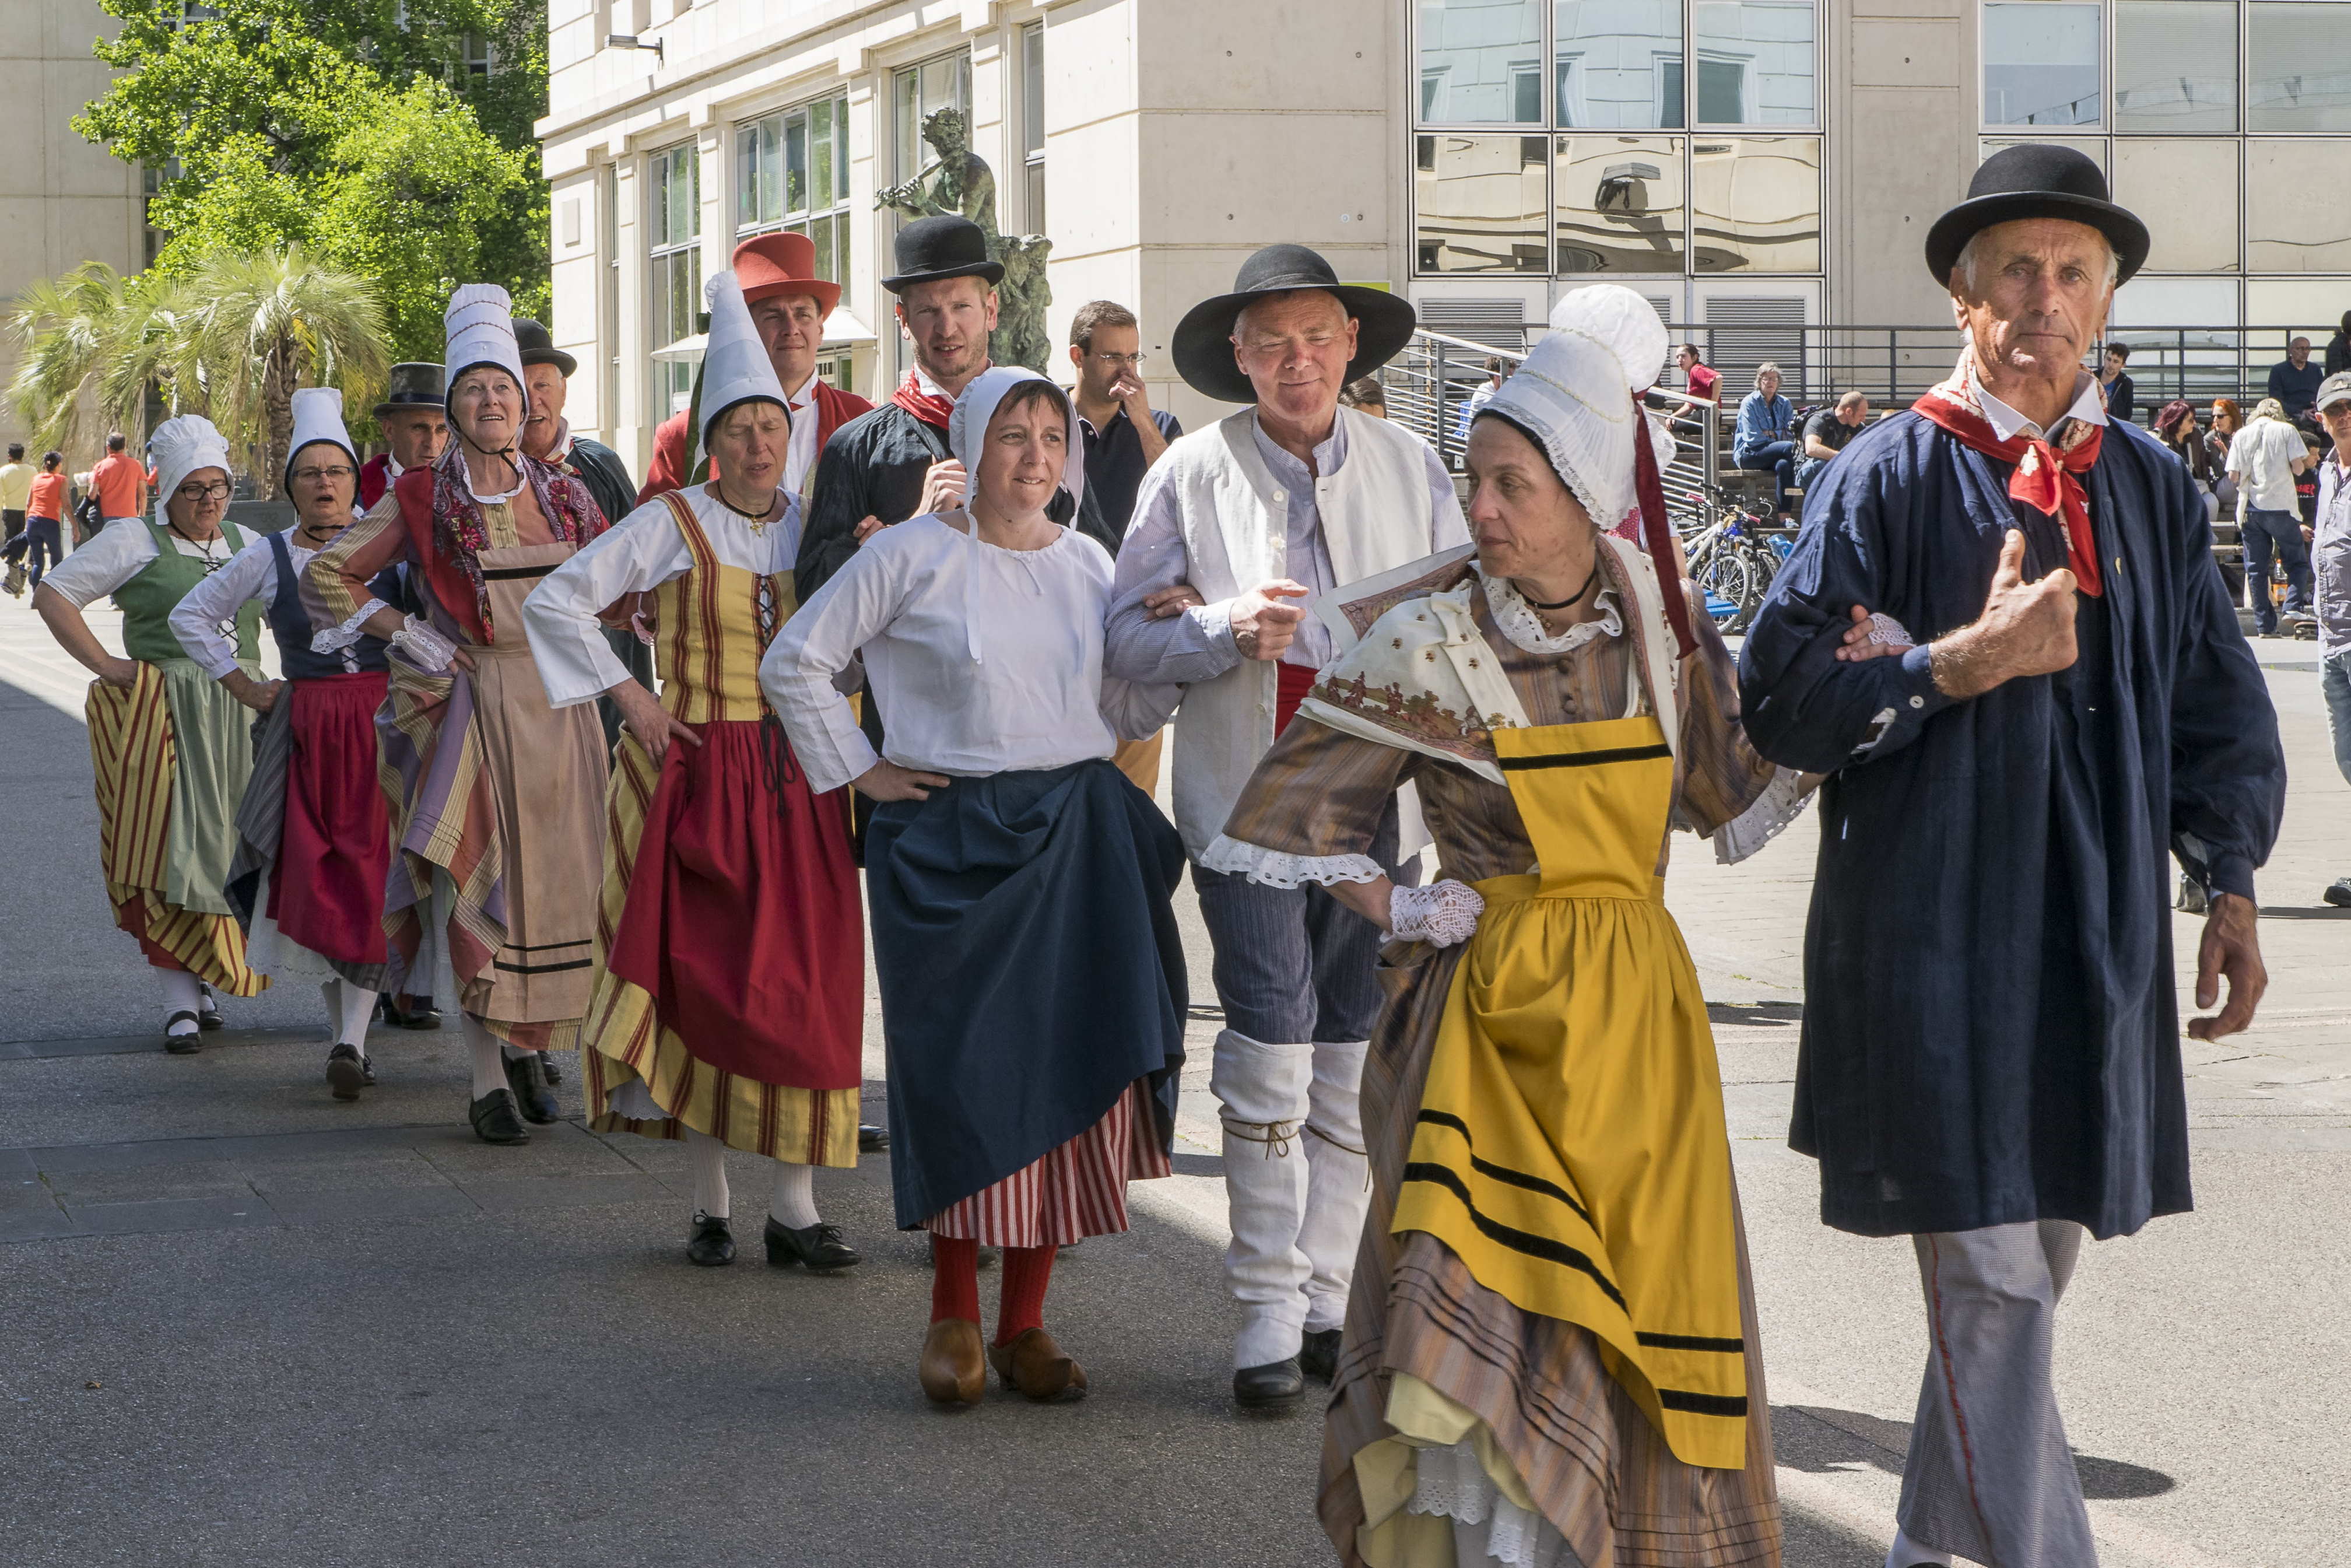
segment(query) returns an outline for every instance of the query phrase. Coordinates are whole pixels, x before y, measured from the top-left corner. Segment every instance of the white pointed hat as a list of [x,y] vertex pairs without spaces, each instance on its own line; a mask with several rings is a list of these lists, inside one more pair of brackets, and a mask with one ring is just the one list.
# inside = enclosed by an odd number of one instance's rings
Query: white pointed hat
[[742,402],[764,398],[789,411],[789,400],[752,319],[736,273],[723,269],[707,279],[705,291],[710,317],[702,369],[701,428],[695,434],[705,452],[709,430],[723,414]]
[[491,364],[508,371],[518,389],[526,387],[522,363],[512,322],[510,295],[501,287],[490,284],[462,285],[453,292],[445,312],[444,387],[453,392],[460,377],[469,369]]
[[1655,383],[1667,358],[1667,334],[1655,309],[1644,298],[1621,285],[1604,284],[1577,289],[1563,298],[1551,314],[1550,329],[1485,406],[1485,411],[1507,418],[1538,441],[1552,465],[1597,526],[1614,528],[1638,506],[1635,476],[1636,441],[1650,438],[1661,465],[1672,457],[1669,436],[1658,450],[1659,432],[1637,407],[1634,396]]
[[340,389],[321,387],[298,389],[291,394],[292,434],[281,483],[290,483],[296,457],[308,446],[321,443],[330,444],[341,449],[357,467],[359,460],[342,417],[343,395]]
[[155,518],[159,524],[165,522],[164,504],[192,472],[214,466],[233,476],[229,446],[225,439],[209,419],[198,414],[176,416],[156,427],[147,447],[157,476]]

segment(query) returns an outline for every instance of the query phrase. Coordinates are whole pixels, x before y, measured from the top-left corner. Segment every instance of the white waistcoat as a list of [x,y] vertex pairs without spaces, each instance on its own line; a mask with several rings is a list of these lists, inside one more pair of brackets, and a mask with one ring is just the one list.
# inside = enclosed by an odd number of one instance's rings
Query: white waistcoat
[[[1287,493],[1256,449],[1255,410],[1246,410],[1175,442],[1162,459],[1176,493],[1189,582],[1213,605],[1288,574]],[[1346,457],[1336,471],[1315,479],[1315,502],[1337,585],[1333,598],[1350,598],[1349,585],[1467,541],[1459,506],[1448,495],[1440,510],[1433,506],[1425,443],[1402,426],[1342,406],[1336,416],[1345,423]],[[1175,724],[1172,788],[1176,825],[1196,860],[1217,836],[1254,768],[1273,741],[1278,680],[1273,661],[1247,660],[1216,679],[1186,687]]]

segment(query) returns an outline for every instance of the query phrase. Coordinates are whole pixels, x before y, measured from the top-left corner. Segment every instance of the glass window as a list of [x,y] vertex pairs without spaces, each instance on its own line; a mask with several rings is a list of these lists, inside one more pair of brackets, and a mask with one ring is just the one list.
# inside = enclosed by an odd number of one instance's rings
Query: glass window
[[1541,0],[1420,0],[1418,41],[1422,120],[1436,124],[1541,123]]
[[2147,222],[2154,243],[2146,266],[2160,272],[2234,272],[2238,267],[2238,196],[2240,142],[2232,137],[2222,139],[2116,139],[2112,174],[2115,199]]
[[1692,271],[1699,273],[1755,272],[1816,272],[1821,270],[1821,141],[1815,138],[1755,137],[1695,141],[1691,157]]
[[2328,339],[2337,328],[2346,296],[2351,296],[2351,283],[2338,279],[2249,280],[2246,285],[2245,325],[2279,329],[2247,335],[2247,353],[2253,384],[2264,384],[2269,367],[2284,359],[2292,336],[2305,336],[2312,340],[2314,360],[2319,358]]
[[736,133],[737,182],[737,236],[779,230],[807,234],[814,244],[817,276],[845,282],[849,266],[848,116],[846,97],[837,95],[737,126]]
[[1023,28],[1022,110],[1025,188],[1022,219],[1030,234],[1047,233],[1045,198],[1044,26],[1040,22]]
[[1416,265],[1424,274],[1505,273],[1541,275],[1548,272],[1546,137],[1510,134],[1423,134],[1417,138],[1415,184],[1417,213]]
[[935,154],[921,138],[921,124],[928,114],[943,107],[953,107],[970,114],[970,60],[968,51],[960,50],[896,72],[893,81],[893,106],[897,134],[893,153],[895,182],[904,183],[936,162]]
[[1982,6],[1983,123],[1998,125],[2088,125],[2100,123],[2102,6],[2061,0],[1995,0]]
[[2351,5],[2309,0],[2285,4],[2270,0],[2249,6],[2248,129],[2256,131],[2334,132],[2351,131]]
[[[691,141],[649,157],[651,342],[657,349],[694,335],[701,305],[701,254],[699,241],[698,147]],[[656,362],[658,407],[664,415],[684,407],[690,400],[694,368],[691,364]]]
[[2258,273],[2351,272],[2351,207],[2340,196],[2351,184],[2351,141],[2252,141],[2246,143],[2246,269]]
[[1685,270],[1684,141],[1680,138],[1585,135],[1557,137],[1554,164],[1559,273],[1679,274]]
[[1695,55],[1698,64],[1696,114],[1700,124],[1811,125],[1816,122],[1814,11],[1813,0],[1698,0],[1693,6]]
[[2116,0],[2114,124],[2117,130],[2172,132],[2236,131],[2238,13],[2234,0]]
[[1554,123],[1567,129],[1674,129],[1683,125],[1683,30],[1680,0],[1556,0],[1554,10],[1554,74],[1560,85]]
[[2104,171],[2108,168],[2107,142],[2102,138],[2052,137],[2033,138],[2030,143],[2010,139],[1984,139],[1980,145],[1980,162],[2003,148],[2019,145],[2055,145],[2071,147],[2087,155]]

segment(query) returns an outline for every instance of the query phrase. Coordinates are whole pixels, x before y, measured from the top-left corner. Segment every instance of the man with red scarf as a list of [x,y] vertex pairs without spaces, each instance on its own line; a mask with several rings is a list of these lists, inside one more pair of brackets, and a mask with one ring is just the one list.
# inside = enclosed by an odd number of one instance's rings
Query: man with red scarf
[[2168,884],[2171,852],[2211,891],[2195,992],[2199,1040],[2246,1028],[2263,988],[2252,878],[2278,832],[2285,778],[2273,708],[2212,558],[2207,516],[2189,472],[2153,435],[2109,418],[2082,358],[2100,337],[2116,288],[2147,256],[2147,227],[2110,200],[2097,163],[2071,148],[2022,144],[1996,152],[1926,239],[1929,270],[1950,291],[1966,345],[1950,380],[1855,437],[1810,495],[1798,546],[1767,597],[1742,653],[1742,720],[1757,750],[1783,766],[1827,773],[1806,955],[1806,1000],[1791,1144],[1820,1161],[1825,1222],[1855,1233],[1914,1239],[1932,1341],[1902,1489],[1891,1568],[1971,1562],[2094,1564],[2097,1552],[2053,1388],[2053,1318],[2086,1236],[2109,1239],[2192,1206]]

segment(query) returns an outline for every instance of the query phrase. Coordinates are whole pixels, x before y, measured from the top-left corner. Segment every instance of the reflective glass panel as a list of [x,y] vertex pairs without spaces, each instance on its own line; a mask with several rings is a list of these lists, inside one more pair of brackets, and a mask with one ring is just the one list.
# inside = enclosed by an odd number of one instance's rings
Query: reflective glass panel
[[2102,6],[2066,0],[1996,0],[1982,6],[1983,123],[2001,125],[2087,125],[2100,123]]
[[1821,271],[1822,143],[1816,137],[1696,138],[1691,160],[1692,271],[1698,273],[1780,272],[1809,273]]
[[[2341,196],[2351,185],[2351,142],[2313,140],[2275,141],[2253,141],[2246,143],[2247,270],[2257,273],[2351,273],[2351,206]],[[2343,285],[2335,284],[2337,294],[2346,293]]]
[[1506,273],[1541,275],[1549,270],[1546,136],[1436,134],[1417,138],[1415,183],[1417,214],[1416,266],[1423,274]]
[[802,212],[808,207],[808,116],[801,111],[787,117],[784,136],[784,207],[787,212]]
[[2154,242],[2146,267],[2162,272],[2231,272],[2238,267],[2238,195],[2240,144],[2235,139],[2116,139],[2111,178],[2116,200],[2146,221]]
[[833,134],[831,100],[820,100],[810,107],[810,206],[815,210],[824,210],[834,204],[832,138]]
[[[2108,166],[2106,141],[2101,138],[2075,138],[2051,136],[2032,138],[2031,144],[2067,146],[2081,152],[2089,157],[2104,170]],[[1980,145],[1979,162],[2003,148],[2029,143],[2011,139],[1984,139]]]
[[2267,0],[2249,6],[2248,129],[2256,131],[2337,132],[2351,131],[2351,5],[2337,3],[2280,3]]
[[2269,281],[2252,279],[2246,285],[2246,325],[2278,329],[2247,333],[2247,356],[2253,383],[2264,384],[2269,368],[2285,358],[2290,338],[2298,335],[2311,339],[2314,359],[2319,358],[2344,309],[2346,289],[2339,280],[2290,279]]
[[1042,24],[1035,24],[1023,30],[1023,152],[1040,152],[1044,145],[1044,31]]
[[1814,13],[1813,0],[1698,0],[1693,6],[1694,52],[1698,64],[1696,115],[1699,124],[1812,125],[1816,121]]
[[813,242],[817,276],[827,280],[838,280],[834,249],[835,217],[824,216],[815,220],[811,226],[811,238]]
[[1541,122],[1541,0],[1420,0],[1419,17],[1420,115],[1427,124]]
[[1625,129],[1678,128],[1684,124],[1683,32],[1680,0],[1557,0],[1554,11],[1554,77],[1558,87],[1554,123],[1562,128]]
[[1683,270],[1685,209],[1682,138],[1584,135],[1557,137],[1554,162],[1559,273],[1680,274]]
[[2146,131],[2236,131],[2238,15],[2234,0],[2116,0],[2114,126],[2118,130]]

